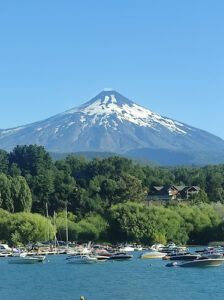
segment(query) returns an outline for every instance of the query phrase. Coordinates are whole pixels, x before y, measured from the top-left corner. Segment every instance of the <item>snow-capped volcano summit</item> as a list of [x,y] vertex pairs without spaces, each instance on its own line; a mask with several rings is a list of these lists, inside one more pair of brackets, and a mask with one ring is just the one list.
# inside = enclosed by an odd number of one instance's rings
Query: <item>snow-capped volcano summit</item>
[[146,151],[160,149],[172,151],[214,151],[224,153],[224,141],[221,139],[211,134],[165,117],[140,106],[126,98],[114,90],[104,90],[94,98],[79,107],[71,109],[45,120],[20,127],[4,130],[0,130],[0,149],[10,150],[19,144],[32,144],[43,145],[47,150],[57,152],[100,151],[107,151],[122,154],[129,153],[142,150]]
[[72,114],[76,112],[79,112],[85,115],[94,116],[93,122],[99,121],[99,125],[107,128],[109,127],[117,130],[118,125],[114,119],[109,123],[111,116],[116,118],[120,121],[123,122],[127,121],[136,125],[144,127],[150,127],[155,130],[157,125],[161,125],[166,126],[168,130],[182,134],[186,134],[186,132],[180,128],[185,126],[180,123],[167,118],[163,117],[158,114],[151,111],[136,104],[115,91],[103,91],[93,99],[77,109],[73,109],[66,112],[63,114]]

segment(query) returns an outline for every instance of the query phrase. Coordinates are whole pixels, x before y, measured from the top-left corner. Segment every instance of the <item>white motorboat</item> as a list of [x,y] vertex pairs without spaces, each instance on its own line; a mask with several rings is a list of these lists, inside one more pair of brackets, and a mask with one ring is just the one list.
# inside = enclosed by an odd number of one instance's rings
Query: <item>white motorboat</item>
[[142,254],[141,254],[139,258],[145,259],[158,258],[162,258],[166,256],[166,253],[164,253],[156,251],[149,251],[151,252],[146,252]]
[[153,251],[159,251],[163,250],[166,246],[162,244],[153,244],[149,249]]
[[41,256],[36,255],[38,256],[25,256],[13,257],[8,260],[8,263],[11,264],[33,264],[41,262],[43,262],[45,258],[45,256],[39,255]]
[[11,255],[12,251],[12,247],[11,249],[7,244],[0,244],[0,257],[6,257],[10,255]]
[[34,255],[31,257],[38,260],[38,262],[43,262],[45,260],[46,256],[44,255]]
[[142,251],[143,249],[144,248],[140,245],[136,245],[134,248],[135,251]]
[[135,248],[131,245],[122,245],[118,247],[119,251],[124,252],[134,252]]
[[109,256],[101,255],[96,255],[93,257],[96,257],[98,263],[99,262],[104,262],[108,260],[109,258]]
[[88,255],[76,254],[78,255],[72,255],[66,258],[68,264],[89,264],[97,262],[97,258],[96,257],[92,257]]
[[6,257],[11,256],[11,253],[6,253],[8,252],[4,253],[6,252],[0,252],[0,257]]

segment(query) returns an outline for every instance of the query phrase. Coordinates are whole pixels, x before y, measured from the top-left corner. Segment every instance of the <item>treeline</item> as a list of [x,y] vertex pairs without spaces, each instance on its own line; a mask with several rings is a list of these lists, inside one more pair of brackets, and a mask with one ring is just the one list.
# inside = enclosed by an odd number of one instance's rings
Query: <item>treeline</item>
[[0,149],[0,207],[11,212],[29,211],[36,213],[45,214],[46,202],[48,205],[50,214],[64,210],[66,204],[69,211],[76,215],[84,215],[91,212],[103,214],[113,205],[120,203],[125,203],[129,201],[139,203],[143,201],[154,185],[196,185],[200,187],[202,191],[196,198],[191,200],[195,203],[206,202],[219,202],[224,203],[224,165],[210,165],[203,167],[176,167],[168,169],[148,166],[144,167],[135,164],[130,160],[126,158],[116,156],[103,159],[95,159],[89,161],[82,157],[78,157],[71,154],[64,159],[53,161],[50,155],[43,147],[34,145],[28,146],[16,146],[10,154]]
[[[181,243],[189,242],[193,243],[220,239],[222,231],[222,226],[224,195],[224,165],[210,165],[203,167],[183,167],[163,168],[137,165],[127,158],[117,156],[101,159],[94,159],[89,161],[82,157],[78,157],[71,154],[64,159],[53,161],[49,153],[41,146],[32,145],[28,146],[17,146],[9,153],[0,149],[0,206],[5,222],[0,224],[0,239],[13,241],[38,240],[44,235],[38,236],[28,235],[29,229],[25,230],[25,238],[22,231],[35,223],[37,227],[39,217],[46,215],[46,204],[48,204],[49,215],[57,214],[57,227],[62,239],[66,238],[62,216],[66,206],[70,213],[69,230],[73,240],[83,240],[133,241],[145,243],[167,240],[171,240]],[[196,185],[201,188],[201,192],[190,200],[190,204],[186,205],[180,204],[164,206],[147,206],[144,200],[154,185]],[[24,223],[20,232],[18,228],[17,217],[21,223],[24,217]],[[2,229],[9,220],[11,230]],[[46,223],[45,217],[41,222]]]
[[215,209],[210,205],[206,204],[192,205],[180,204],[175,206],[171,206],[166,208],[162,206],[148,206],[138,203],[129,202],[112,205],[105,216],[95,213],[91,213],[87,214],[83,217],[79,217],[69,212],[66,220],[65,212],[57,213],[54,218],[47,219],[43,216],[26,212],[14,213],[10,213],[4,210],[0,209],[0,240],[12,245],[24,245],[29,242],[48,241],[48,229],[50,234],[49,238],[53,241],[55,233],[58,240],[66,240],[66,223],[67,223],[70,241],[89,242],[87,241],[118,243],[123,241],[130,242],[141,243],[145,245],[150,245],[154,243],[164,243],[172,241],[178,244],[200,244],[204,245],[214,241],[222,241],[224,234],[224,226],[223,215],[221,219],[215,211],[221,207],[223,212],[224,206],[220,204]]

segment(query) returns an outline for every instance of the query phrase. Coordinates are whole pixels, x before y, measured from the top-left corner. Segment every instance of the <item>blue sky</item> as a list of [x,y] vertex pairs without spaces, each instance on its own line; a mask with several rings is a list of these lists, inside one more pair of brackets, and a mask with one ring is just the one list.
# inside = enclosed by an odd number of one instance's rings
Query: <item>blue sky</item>
[[90,99],[105,88],[113,88],[136,103],[163,115],[205,130],[224,138],[224,17],[224,1],[220,0],[185,0],[180,1],[168,0],[115,0],[111,1],[103,0],[31,1],[0,1],[0,128],[9,128],[41,120],[82,104]]

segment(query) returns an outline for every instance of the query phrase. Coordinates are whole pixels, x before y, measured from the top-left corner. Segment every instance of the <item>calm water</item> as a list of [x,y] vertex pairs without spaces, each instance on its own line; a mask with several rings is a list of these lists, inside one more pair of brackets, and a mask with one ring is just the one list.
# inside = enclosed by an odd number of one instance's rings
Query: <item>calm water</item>
[[137,259],[139,251],[131,261],[110,261],[98,263],[90,265],[71,265],[66,263],[64,255],[54,256],[49,256],[45,264],[23,265],[10,265],[7,258],[0,258],[0,299],[21,299],[25,300],[46,299],[68,299],[79,300],[80,296],[84,296],[86,300],[129,299],[133,300],[152,299],[172,300],[193,299],[224,299],[224,265],[212,268],[181,268],[177,267],[169,268],[165,267],[166,261],[159,259]]

